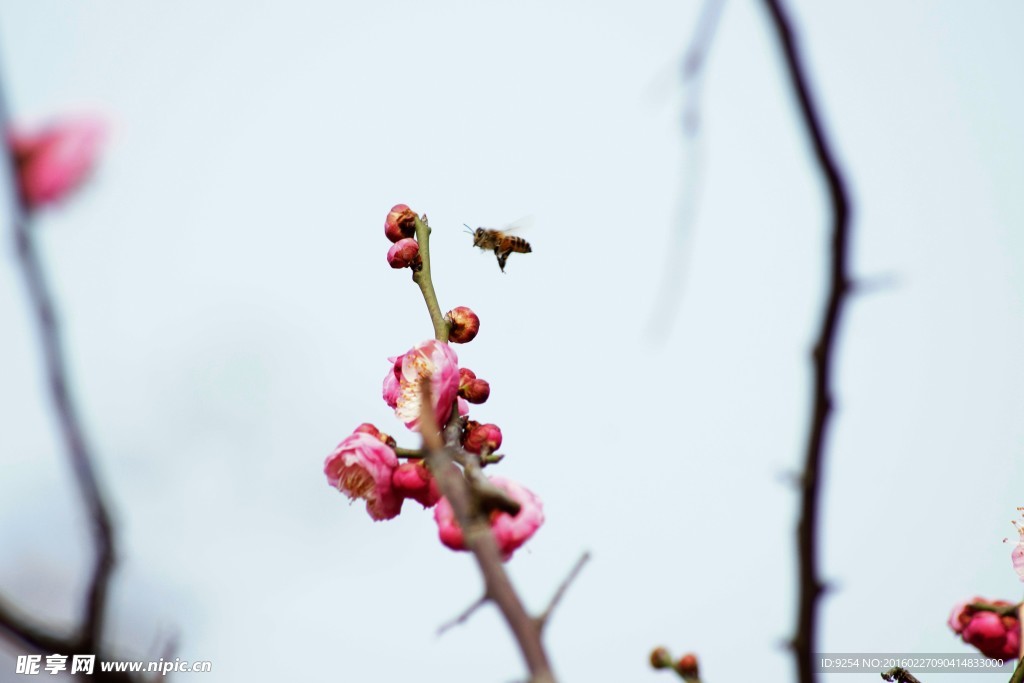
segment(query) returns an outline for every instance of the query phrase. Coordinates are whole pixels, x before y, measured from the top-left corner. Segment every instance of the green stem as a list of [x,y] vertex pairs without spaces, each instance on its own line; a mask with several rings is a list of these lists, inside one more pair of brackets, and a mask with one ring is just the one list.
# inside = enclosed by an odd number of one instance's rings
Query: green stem
[[422,293],[430,315],[434,330],[435,338],[447,344],[450,326],[442,314],[432,282],[429,249],[429,237],[431,230],[425,219],[417,217],[415,221],[417,242],[419,247],[419,253],[422,263],[421,269],[413,272],[413,279],[419,287]]
[[394,449],[397,457],[401,458],[416,459],[420,459],[426,457],[421,449],[412,449],[397,447]]
[[1010,683],[1020,683],[1024,682],[1024,659],[1019,660],[1014,672],[1010,680]]

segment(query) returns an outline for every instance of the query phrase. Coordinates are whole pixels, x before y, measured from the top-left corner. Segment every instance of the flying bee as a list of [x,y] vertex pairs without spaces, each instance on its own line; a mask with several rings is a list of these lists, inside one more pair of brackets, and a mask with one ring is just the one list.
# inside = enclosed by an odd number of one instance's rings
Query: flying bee
[[467,230],[473,237],[473,245],[485,251],[492,250],[496,255],[498,264],[502,273],[507,260],[511,253],[532,253],[531,244],[519,236],[508,234],[509,230],[501,230],[478,227],[474,232],[469,226],[464,224]]

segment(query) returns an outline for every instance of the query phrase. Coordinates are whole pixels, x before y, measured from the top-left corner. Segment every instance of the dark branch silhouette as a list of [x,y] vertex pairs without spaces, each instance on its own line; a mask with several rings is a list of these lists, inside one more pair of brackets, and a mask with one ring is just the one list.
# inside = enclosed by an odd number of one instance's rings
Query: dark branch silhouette
[[[21,192],[15,158],[7,137],[11,128],[3,87],[0,82],[0,131],[3,135],[2,154],[9,180],[8,193],[11,225],[18,261],[42,348],[45,372],[50,398],[73,475],[87,513],[95,555],[80,622],[72,635],[59,636],[36,624],[6,600],[0,597],[0,635],[28,649],[47,654],[57,653],[100,654],[103,649],[103,638],[108,589],[116,560],[113,524],[95,471],[94,460],[86,440],[79,414],[69,390],[68,372],[54,301],[32,231],[30,210]],[[96,672],[94,681],[129,681],[133,678],[125,673]]]
[[797,529],[799,561],[799,600],[797,629],[792,643],[800,683],[811,683],[815,678],[812,656],[815,651],[819,600],[825,588],[819,573],[817,548],[820,489],[829,419],[833,408],[833,373],[838,327],[851,284],[848,268],[850,232],[850,205],[846,185],[823,129],[820,115],[812,99],[807,76],[791,23],[780,0],[764,0],[783,53],[785,67],[797,98],[800,113],[812,144],[814,157],[825,182],[831,205],[831,250],[828,291],[823,320],[813,350],[814,380],[813,412],[806,448],[801,488],[800,518]]

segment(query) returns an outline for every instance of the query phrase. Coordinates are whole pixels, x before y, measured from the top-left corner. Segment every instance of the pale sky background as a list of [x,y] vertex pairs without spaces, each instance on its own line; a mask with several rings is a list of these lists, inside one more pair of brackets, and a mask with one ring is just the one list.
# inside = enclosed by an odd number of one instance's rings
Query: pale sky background
[[[0,58],[11,105],[19,121],[34,122],[75,111],[103,112],[114,128],[99,171],[85,191],[37,224],[60,306],[78,396],[119,527],[120,553],[112,628],[127,658],[157,659],[168,636],[179,636],[179,658],[213,661],[213,673],[177,677],[179,681],[521,681],[520,657],[492,607],[439,639],[434,630],[478,597],[481,583],[470,557],[441,547],[431,514],[410,503],[398,520],[377,524],[325,484],[322,458],[358,424],[370,420],[410,447],[417,443],[379,398],[387,358],[432,335],[429,318],[408,273],[387,268],[383,217],[401,201],[430,216],[436,285],[443,308],[470,305],[483,319],[478,340],[456,349],[462,361],[492,383],[492,398],[473,413],[504,428],[506,461],[494,471],[522,482],[543,497],[548,523],[508,566],[528,605],[539,611],[583,550],[594,556],[552,621],[546,642],[563,681],[669,681],[645,663],[653,645],[698,652],[707,681],[793,680],[791,658],[779,645],[794,630],[796,496],[785,482],[801,459],[809,415],[810,345],[819,323],[827,225],[825,199],[760,2],[729,1],[706,68],[701,137],[684,142],[680,66],[699,2],[341,2],[0,0]],[[854,203],[853,271],[893,286],[852,301],[840,332],[837,411],[824,486],[823,570],[837,590],[822,605],[821,649],[846,652],[967,653],[944,624],[952,604],[972,595],[1019,600],[1022,586],[1009,564],[1011,521],[1024,501],[1024,125],[1024,3],[875,2],[790,2]],[[85,575],[86,530],[41,384],[39,354],[7,237],[0,267],[0,588],[42,618],[67,619],[78,610]],[[532,213],[532,255],[513,255],[503,276],[491,256],[474,251],[460,225],[499,225]],[[696,167],[701,191],[687,253],[670,252],[687,210],[683,190]],[[668,261],[675,290],[669,306],[656,305]],[[0,681],[17,680],[9,656],[0,649]],[[646,333],[653,314],[671,330],[661,341]]]

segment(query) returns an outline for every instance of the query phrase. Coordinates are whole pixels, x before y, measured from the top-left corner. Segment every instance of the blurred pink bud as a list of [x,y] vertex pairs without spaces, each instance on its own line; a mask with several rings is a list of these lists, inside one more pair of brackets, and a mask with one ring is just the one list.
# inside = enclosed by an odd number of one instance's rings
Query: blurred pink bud
[[388,239],[392,242],[398,242],[404,238],[411,238],[415,233],[415,226],[416,214],[406,204],[396,204],[391,210],[386,218],[385,227],[385,233]]
[[695,679],[699,677],[698,662],[696,655],[692,653],[686,653],[675,663],[674,667],[681,677],[687,680]]
[[[542,504],[539,498],[529,490],[516,483],[501,477],[492,477],[489,481],[504,490],[522,506],[520,512],[514,517],[505,512],[497,511],[491,514],[490,523],[492,532],[505,561],[534,534],[544,521]],[[435,508],[435,520],[438,526],[440,540],[446,546],[454,550],[466,550],[463,533],[456,520],[453,509],[447,499],[442,498]]]
[[655,669],[665,669],[673,666],[673,662],[670,654],[665,647],[657,647],[649,654],[651,666]]
[[433,507],[441,497],[436,481],[421,460],[403,463],[395,470],[392,480],[395,491],[404,498],[411,498],[417,501],[425,508]]
[[411,267],[415,270],[419,270],[422,265],[422,261],[419,254],[419,246],[415,239],[410,238],[406,238],[398,241],[390,248],[387,255],[387,259],[390,266],[395,269]]
[[1015,615],[1001,615],[991,611],[977,610],[971,607],[971,603],[982,603],[998,607],[1009,607],[1011,603],[999,600],[991,602],[977,596],[973,600],[960,603],[954,607],[949,619],[949,626],[960,635],[964,642],[973,646],[986,656],[995,659],[1015,659],[1019,655],[1020,641],[1020,623]]
[[[401,366],[398,374],[399,392],[395,402],[396,416],[404,422],[409,429],[419,432],[419,422],[422,405],[422,389],[421,382],[425,377],[430,379],[432,401],[439,428],[446,424],[451,414],[452,407],[457,397],[459,382],[458,360],[456,354],[447,344],[431,339],[419,344],[396,360],[394,368],[398,369],[400,361]],[[386,376],[384,386],[384,397],[386,402],[393,394],[393,386]]]
[[54,124],[38,132],[30,133],[15,131],[8,136],[18,175],[21,195],[26,206],[31,210],[63,199],[83,183],[94,166],[106,132],[105,124],[99,119],[92,117],[78,117]]
[[[352,500],[365,499],[367,511],[374,520],[390,519],[398,515],[401,510],[403,498],[394,491],[392,484],[393,473],[398,468],[398,460],[393,450],[376,436],[364,430],[354,433],[342,441],[325,460],[324,471],[329,484],[348,496]],[[373,425],[361,425],[362,430]]]
[[446,314],[445,319],[450,323],[449,340],[454,343],[467,343],[473,340],[476,336],[479,330],[480,322],[478,317],[470,308],[460,306],[451,310]]
[[472,420],[467,423],[462,439],[462,444],[466,451],[479,454],[486,450],[491,453],[495,452],[502,444],[502,434],[500,428],[493,424],[481,424]]

